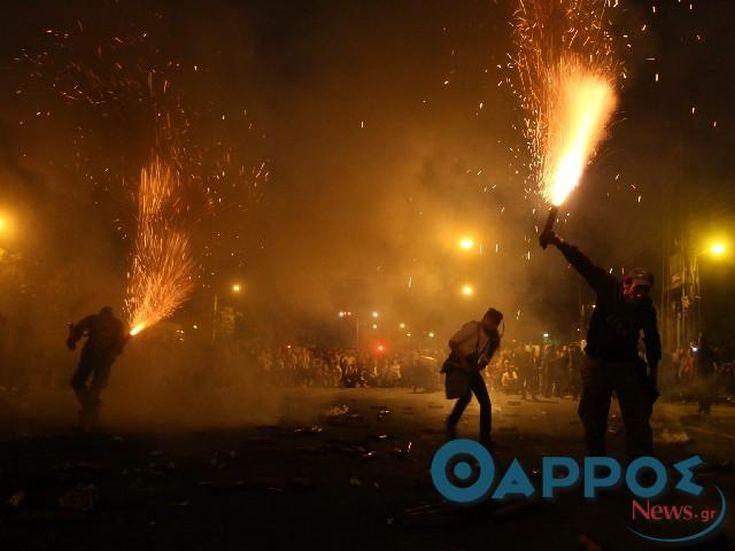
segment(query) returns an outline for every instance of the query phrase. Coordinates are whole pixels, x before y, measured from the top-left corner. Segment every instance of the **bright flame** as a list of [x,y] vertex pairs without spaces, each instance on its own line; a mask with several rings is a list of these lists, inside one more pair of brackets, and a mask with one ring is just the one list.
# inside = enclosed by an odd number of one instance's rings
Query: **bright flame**
[[514,23],[514,40],[518,51],[512,58],[520,80],[514,90],[519,98],[524,112],[524,132],[530,151],[529,178],[540,187],[545,200],[558,207],[578,184],[585,168],[603,137],[616,105],[615,78],[620,66],[614,54],[611,26],[605,13],[610,4],[607,0],[518,0]]
[[558,72],[552,101],[555,105],[549,109],[553,116],[549,121],[546,157],[543,179],[543,192],[546,199],[555,206],[560,206],[578,184],[587,163],[604,133],[605,128],[614,110],[616,102],[614,90],[608,81],[602,77],[585,71],[572,64],[562,66]]
[[190,254],[188,234],[175,223],[182,210],[180,195],[181,187],[177,173],[155,156],[147,167],[142,169],[138,198],[137,234],[132,259],[132,267],[128,277],[127,297],[125,303],[129,324],[133,328],[129,334],[134,335],[168,317],[189,297],[194,287],[193,273],[195,266]]

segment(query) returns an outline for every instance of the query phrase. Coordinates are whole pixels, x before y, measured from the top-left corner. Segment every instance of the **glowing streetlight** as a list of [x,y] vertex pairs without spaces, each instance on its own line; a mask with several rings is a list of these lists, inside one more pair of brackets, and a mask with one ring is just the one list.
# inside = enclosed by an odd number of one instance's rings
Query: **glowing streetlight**
[[471,296],[474,294],[474,290],[473,286],[469,284],[466,284],[462,286],[461,291],[462,295],[466,296],[467,297]]
[[474,248],[475,244],[474,239],[466,236],[459,239],[458,244],[459,248],[462,250],[468,251]]
[[716,242],[711,245],[708,251],[714,255],[719,256],[725,253],[727,249],[726,245],[724,243],[720,242]]
[[429,332],[428,335],[429,338],[433,338],[435,337],[435,333],[433,332]]
[[372,313],[372,317],[374,318],[378,318],[379,317],[379,313],[377,311],[373,311]]
[[241,292],[242,291],[242,287],[241,284],[238,283],[234,283],[231,287],[232,292],[237,294]]
[[404,329],[406,328],[406,324],[402,322],[399,325],[400,329]]
[[378,325],[374,323],[373,325],[372,323],[372,329],[377,329],[378,327]]

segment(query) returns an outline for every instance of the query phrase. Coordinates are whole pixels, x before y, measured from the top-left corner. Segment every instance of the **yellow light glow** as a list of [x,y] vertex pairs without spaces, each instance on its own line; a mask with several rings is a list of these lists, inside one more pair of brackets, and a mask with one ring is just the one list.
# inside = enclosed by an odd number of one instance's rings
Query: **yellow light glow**
[[472,285],[466,284],[464,285],[463,285],[461,289],[461,293],[465,296],[472,296],[474,293],[474,289]]
[[237,283],[234,283],[231,288],[234,293],[240,293],[242,289],[241,285]]
[[400,323],[399,325],[400,329],[404,329],[406,328],[406,324],[404,323]]
[[710,250],[711,253],[718,256],[723,254],[726,252],[727,248],[725,244],[720,242],[718,242],[711,245]]
[[474,247],[475,243],[473,239],[470,237],[463,237],[458,241],[458,245],[460,249],[465,250],[470,250]]
[[374,318],[378,318],[379,317],[379,313],[377,311],[373,311],[372,313],[372,317]]
[[140,333],[146,326],[145,322],[141,322],[133,327],[129,332],[130,336],[134,336]]

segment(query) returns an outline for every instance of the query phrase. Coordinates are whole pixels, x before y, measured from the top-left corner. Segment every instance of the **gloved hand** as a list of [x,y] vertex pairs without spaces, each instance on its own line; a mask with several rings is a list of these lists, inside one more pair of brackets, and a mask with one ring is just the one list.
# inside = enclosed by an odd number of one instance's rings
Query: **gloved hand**
[[539,237],[539,243],[542,248],[546,249],[549,244],[553,244],[555,245],[559,243],[560,239],[557,235],[551,228],[542,232]]

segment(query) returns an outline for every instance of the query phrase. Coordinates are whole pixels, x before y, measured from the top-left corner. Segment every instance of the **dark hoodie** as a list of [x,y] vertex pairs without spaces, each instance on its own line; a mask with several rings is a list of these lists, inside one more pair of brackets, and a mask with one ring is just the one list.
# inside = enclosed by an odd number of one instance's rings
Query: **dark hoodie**
[[561,242],[558,246],[567,260],[584,278],[595,291],[597,296],[596,303],[590,322],[585,351],[590,357],[604,361],[624,362],[638,360],[638,344],[641,331],[643,332],[646,351],[646,358],[649,366],[656,366],[661,358],[661,344],[657,326],[656,311],[650,297],[633,300],[626,300],[623,295],[623,287],[620,281],[603,269],[593,264],[590,259],[574,246]]

